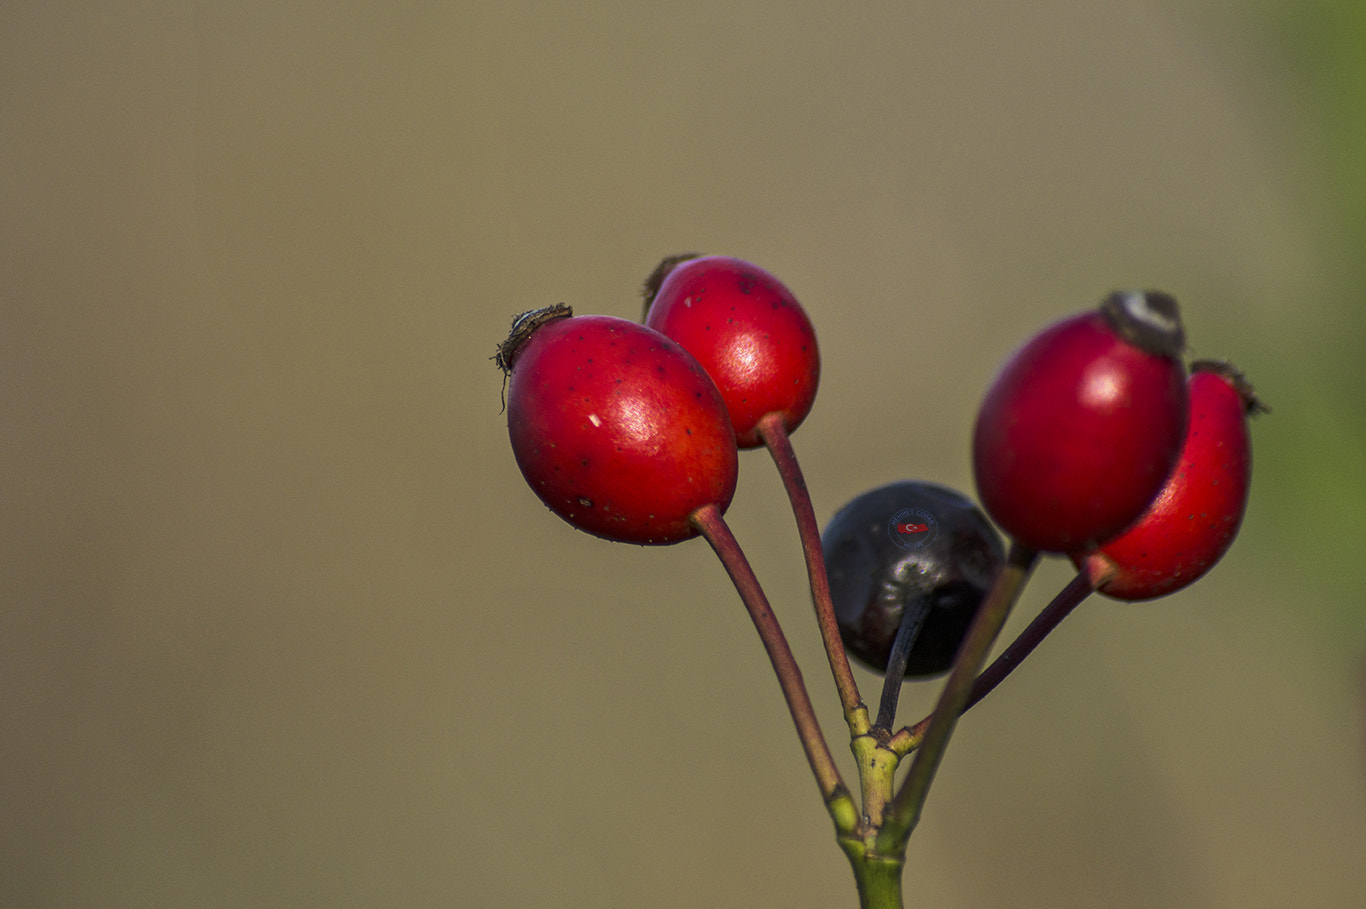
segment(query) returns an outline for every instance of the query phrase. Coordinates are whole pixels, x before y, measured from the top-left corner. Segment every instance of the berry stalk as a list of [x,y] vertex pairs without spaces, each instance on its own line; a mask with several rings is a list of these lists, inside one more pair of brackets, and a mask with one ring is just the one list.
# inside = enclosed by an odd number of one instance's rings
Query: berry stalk
[[812,596],[822,640],[839,695],[845,719],[853,736],[863,735],[868,729],[868,712],[857,687],[841,636],[831,594],[819,527],[806,483],[781,414],[774,412],[760,419],[758,426],[759,436],[771,454],[791,503],[806,563]]
[[1013,541],[1007,556],[1007,560],[976,616],[962,645],[929,724],[920,748],[916,751],[906,778],[884,814],[884,822],[877,841],[880,853],[898,855],[904,852],[909,836],[919,820],[928,791],[959,717],[970,697],[978,673],[1038,558],[1038,551]]
[[964,711],[978,703],[998,685],[1082,602],[1092,593],[1095,589],[1084,574],[1079,573],[1069,584],[1065,586],[1039,614],[976,680]]
[[[1084,572],[1069,582],[1004,651],[977,677],[962,712],[966,713],[1004,680],[1069,614],[1095,590]],[[888,742],[887,747],[902,756],[919,747],[933,718],[933,713],[911,727],[904,728]]]
[[911,649],[918,636],[929,610],[922,600],[907,604],[894,639],[887,667],[875,726],[889,731],[893,723]]
[[800,740],[827,807],[840,833],[852,832],[857,826],[858,812],[851,795],[843,781],[822,733],[798,665],[776,617],[747,559],[717,506],[705,505],[691,515],[690,522],[711,546],[726,570],[749,613],[772,664],[792,716]]

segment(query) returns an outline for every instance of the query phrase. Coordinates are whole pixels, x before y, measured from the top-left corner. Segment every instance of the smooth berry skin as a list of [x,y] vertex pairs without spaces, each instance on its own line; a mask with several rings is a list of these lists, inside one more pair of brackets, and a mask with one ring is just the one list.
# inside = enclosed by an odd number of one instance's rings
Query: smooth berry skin
[[[1041,551],[1067,553],[1112,538],[1136,521],[1159,491],[1175,463],[1185,435],[1187,404],[1184,369],[1178,357],[1185,343],[1173,299],[1152,293],[1112,295],[1099,309],[1081,313],[1049,326],[1015,352],[996,377],[978,412],[973,439],[973,464],[979,497],[994,521],[1020,545]],[[1162,329],[1157,340],[1118,329],[1115,320],[1153,296],[1171,303],[1172,318],[1154,317]]]
[[[936,484],[908,480],[891,483],[861,494],[838,511],[822,532],[822,544],[837,621],[846,652],[868,667],[884,674],[898,629],[907,610],[925,611],[924,621],[910,651],[905,678],[918,678],[945,673],[951,666],[971,622],[1004,560],[1004,543],[985,516],[964,494]],[[933,516],[933,529],[924,513]]]
[[724,512],[734,495],[738,473],[738,455],[725,405],[713,382],[697,361],[673,341],[635,322],[608,316],[568,316],[540,324],[507,358],[510,368],[507,403],[509,433],[516,461],[530,486],[549,508],[578,529],[610,540],[653,545],[671,544],[697,535],[688,518],[700,507],[713,503]]
[[722,391],[740,449],[762,446],[758,428],[759,420],[770,413],[778,412],[788,433],[796,429],[810,412],[819,385],[820,359],[814,328],[796,297],[772,274],[748,262],[727,256],[673,257],[665,260],[646,283],[645,324],[674,339],[698,359]]
[[1090,554],[1072,556],[1099,592],[1116,599],[1133,601],[1154,599],[1181,590],[1208,572],[1226,553],[1241,527],[1251,483],[1251,442],[1247,418],[1264,409],[1243,377],[1226,364],[1204,361],[1193,364],[1188,384],[1190,408],[1187,436],[1178,463],[1159,494],[1136,525]]

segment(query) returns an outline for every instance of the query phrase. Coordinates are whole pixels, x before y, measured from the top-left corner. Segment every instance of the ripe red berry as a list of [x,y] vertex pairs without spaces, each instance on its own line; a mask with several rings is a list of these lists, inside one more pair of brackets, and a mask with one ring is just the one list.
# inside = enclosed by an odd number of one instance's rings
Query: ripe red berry
[[1066,552],[1084,549],[1118,534],[1138,519],[1160,489],[1175,463],[1185,433],[1187,406],[1184,371],[1178,357],[1185,344],[1177,303],[1167,294],[1148,292],[1113,293],[1098,308],[1057,322],[1031,339],[1010,358],[989,388],[976,420],[972,461],[981,503],[994,520],[1021,545],[1043,551]]
[[1207,572],[1226,553],[1240,527],[1250,487],[1251,449],[1247,418],[1265,409],[1244,377],[1225,362],[1196,361],[1188,382],[1190,408],[1188,430],[1180,459],[1160,493],[1134,527],[1089,554],[1074,554],[1073,561],[1084,570],[1095,589],[1118,600],[1144,600],[1163,596],[1187,586]]
[[688,519],[697,508],[715,503],[723,512],[731,501],[737,481],[738,461],[733,432],[721,396],[705,371],[684,349],[659,333],[631,321],[608,316],[574,316],[562,305],[520,315],[495,359],[510,376],[507,401],[509,433],[516,461],[530,486],[550,508],[574,526],[607,539],[645,544],[670,544],[696,535]]
[[779,412],[789,433],[805,419],[813,404],[819,380],[820,360],[814,329],[799,302],[777,278],[755,265],[735,258],[678,256],[665,259],[645,283],[645,324],[674,339],[698,359],[721,390],[741,449],[762,445],[756,425],[768,413]]

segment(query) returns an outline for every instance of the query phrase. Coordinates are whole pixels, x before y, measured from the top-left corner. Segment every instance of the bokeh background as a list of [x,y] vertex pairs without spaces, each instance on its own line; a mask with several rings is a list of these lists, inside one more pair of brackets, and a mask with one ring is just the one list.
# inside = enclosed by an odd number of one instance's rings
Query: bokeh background
[[[794,437],[822,520],[863,488],[910,476],[971,488],[966,443],[977,399],[1007,352],[1046,321],[1090,305],[1114,287],[1160,286],[1182,299],[1194,355],[1233,359],[1275,410],[1254,424],[1258,467],[1240,545],[1198,587],[1148,606],[1088,603],[1002,689],[963,721],[909,851],[908,906],[1359,907],[1366,892],[1366,628],[1359,569],[1365,492],[1361,289],[1366,282],[1366,13],[1350,2],[735,3],[195,3],[147,2],[0,5],[0,905],[20,907],[463,906],[854,906],[854,890],[755,634],[704,543],[650,550],[595,541],[555,519],[525,487],[509,452],[492,354],[515,312],[550,303],[635,318],[638,286],[661,255],[690,250],[741,255],[776,272],[804,301],[821,337],[825,376],[813,415]],[[747,453],[731,518],[785,623],[838,754],[846,755],[786,504],[765,454]],[[1010,627],[1018,628],[1070,575],[1055,561],[1041,568]],[[935,692],[908,685],[903,711],[918,717]]]

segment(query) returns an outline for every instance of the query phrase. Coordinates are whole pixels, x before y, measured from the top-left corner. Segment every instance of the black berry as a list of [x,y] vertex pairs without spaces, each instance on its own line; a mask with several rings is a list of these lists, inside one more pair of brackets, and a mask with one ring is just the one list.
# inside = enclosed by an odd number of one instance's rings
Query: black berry
[[919,626],[909,652],[905,678],[924,677],[945,672],[951,665],[971,621],[1004,560],[1003,541],[982,512],[960,492],[939,485],[915,481],[900,481],[866,492],[845,505],[831,520],[821,535],[831,592],[843,641],[849,654],[878,672],[886,672],[892,646],[904,616]]

